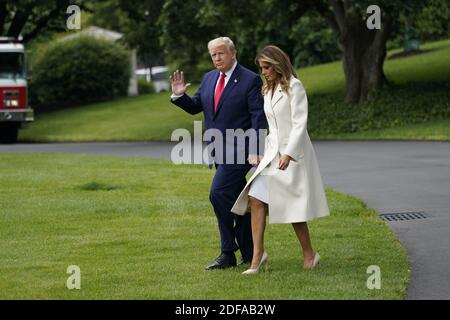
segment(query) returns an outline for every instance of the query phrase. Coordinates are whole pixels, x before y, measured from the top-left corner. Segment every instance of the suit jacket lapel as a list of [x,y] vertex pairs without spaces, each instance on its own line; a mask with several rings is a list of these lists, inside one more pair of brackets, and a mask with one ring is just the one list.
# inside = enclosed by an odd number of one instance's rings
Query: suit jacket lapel
[[280,84],[278,84],[273,95],[273,98],[271,100],[272,109],[276,107],[274,106],[280,101],[283,96],[283,92],[281,88]]
[[264,95],[264,105],[268,107],[265,107],[265,112],[269,112],[270,113],[274,116],[275,116],[272,108],[271,101],[271,91],[270,91]]
[[224,101],[233,89],[239,82],[240,69],[240,65],[238,64],[237,63],[236,67],[227,83],[221,96],[218,104],[217,109],[214,115],[215,118],[219,112]]

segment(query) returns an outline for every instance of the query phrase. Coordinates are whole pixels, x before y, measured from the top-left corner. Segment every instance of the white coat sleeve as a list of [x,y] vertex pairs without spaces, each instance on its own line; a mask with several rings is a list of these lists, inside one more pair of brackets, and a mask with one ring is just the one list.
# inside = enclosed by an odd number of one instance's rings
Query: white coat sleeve
[[303,155],[305,137],[307,129],[308,107],[308,103],[306,93],[304,88],[300,81],[294,81],[292,85],[291,85],[289,98],[290,102],[292,127],[289,136],[289,140],[284,153],[290,156],[294,161],[298,161]]

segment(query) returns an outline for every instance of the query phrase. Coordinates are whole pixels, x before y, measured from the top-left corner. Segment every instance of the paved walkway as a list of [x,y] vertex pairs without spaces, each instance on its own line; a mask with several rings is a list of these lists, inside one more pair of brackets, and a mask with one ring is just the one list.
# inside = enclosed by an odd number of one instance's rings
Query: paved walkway
[[[325,186],[362,198],[371,207],[382,213],[411,212],[425,212],[428,217],[424,219],[399,222],[389,222],[389,225],[407,249],[411,268],[411,279],[407,299],[450,299],[450,143],[428,142],[380,142],[376,141],[364,142],[318,141],[314,143]],[[145,143],[122,143],[30,144],[0,145],[0,152],[51,152],[80,153],[127,156],[144,156],[156,158],[169,159],[171,148],[175,143],[161,142],[149,142]]]

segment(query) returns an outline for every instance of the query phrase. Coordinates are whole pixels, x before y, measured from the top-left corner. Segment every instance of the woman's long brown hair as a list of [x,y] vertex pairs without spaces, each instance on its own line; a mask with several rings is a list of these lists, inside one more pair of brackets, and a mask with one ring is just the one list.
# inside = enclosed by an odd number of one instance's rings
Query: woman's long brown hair
[[277,78],[273,81],[267,81],[264,78],[264,84],[262,90],[263,95],[267,94],[270,89],[274,90],[278,83],[280,83],[282,90],[289,94],[289,83],[291,76],[297,77],[296,73],[293,67],[289,57],[283,50],[276,46],[272,45],[267,45],[269,46],[264,47],[261,52],[257,55],[255,59],[255,63],[260,67],[259,63],[264,62],[270,64],[274,69],[277,74]]

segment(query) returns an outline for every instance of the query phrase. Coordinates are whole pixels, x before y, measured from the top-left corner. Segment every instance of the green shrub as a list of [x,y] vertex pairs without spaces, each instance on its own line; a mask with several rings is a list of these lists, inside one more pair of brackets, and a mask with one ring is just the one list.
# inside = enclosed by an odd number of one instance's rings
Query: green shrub
[[153,84],[154,83],[149,82],[144,79],[138,79],[138,93],[140,94],[138,95],[155,93],[155,88]]
[[66,105],[82,104],[87,102],[111,99],[119,96],[126,95],[129,83],[130,69],[130,53],[119,44],[86,36],[80,37],[64,41],[60,41],[51,45],[46,49],[44,54],[40,55],[35,63],[33,73],[33,87],[39,103],[46,105],[53,105],[57,104]]
[[386,128],[423,122],[450,118],[450,80],[441,82],[411,83],[404,85],[394,85],[381,91],[374,99],[366,103],[348,104],[343,102],[343,93],[339,93],[323,95],[312,95],[308,97],[309,103],[309,110],[308,129],[312,135],[316,133],[347,133],[366,130]]

